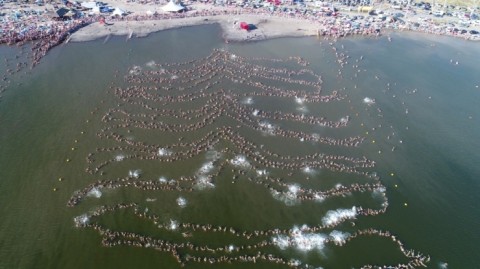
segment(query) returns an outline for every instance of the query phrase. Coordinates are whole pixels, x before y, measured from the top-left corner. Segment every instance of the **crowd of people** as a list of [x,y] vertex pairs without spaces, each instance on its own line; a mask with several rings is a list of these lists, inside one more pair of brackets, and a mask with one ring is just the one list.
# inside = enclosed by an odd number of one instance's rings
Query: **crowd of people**
[[[371,22],[367,21],[368,16],[363,20],[358,20],[354,22],[339,15],[337,17],[327,16],[323,13],[311,12],[306,12],[299,9],[286,9],[279,8],[272,10],[265,8],[253,8],[252,5],[243,7],[231,6],[226,5],[221,8],[205,8],[179,13],[164,13],[140,14],[134,12],[126,16],[117,16],[109,18],[110,22],[121,21],[130,21],[167,20],[197,17],[252,15],[260,16],[265,19],[272,17],[290,19],[300,19],[309,24],[317,26],[317,35],[329,36],[337,38],[352,35],[379,35],[381,30],[387,29],[400,30],[410,30],[436,34],[457,36],[469,39],[476,38],[468,32],[450,31],[447,26],[438,25],[428,20],[420,21],[414,21],[388,20]],[[79,29],[92,23],[103,21],[105,14],[83,14],[70,20],[54,20],[50,12],[34,12],[18,15],[17,6],[13,6],[6,10],[13,14],[5,14],[0,24],[1,28],[0,35],[0,44],[21,45],[31,41],[36,41],[32,48],[33,52],[32,61],[34,65],[52,48],[61,43],[67,41],[70,35]]]
[[[199,190],[198,185],[205,181],[212,185],[221,180],[245,180],[264,187],[275,198],[293,199],[298,203],[316,202],[335,197],[343,197],[358,193],[373,193],[380,205],[372,208],[358,206],[348,210],[348,214],[332,210],[334,217],[317,225],[301,227],[301,232],[305,234],[324,233],[358,217],[374,216],[385,213],[389,204],[385,188],[377,174],[370,170],[376,166],[374,161],[350,154],[366,139],[360,135],[341,139],[311,135],[307,132],[281,126],[281,122],[292,122],[306,126],[319,126],[333,131],[350,126],[349,114],[339,121],[328,120],[327,116],[311,116],[279,110],[271,111],[255,108],[256,98],[273,98],[289,100],[296,106],[345,101],[346,96],[335,90],[323,93],[321,76],[308,68],[309,63],[298,56],[282,59],[246,58],[220,50],[214,50],[210,56],[180,63],[147,63],[144,67],[133,66],[124,77],[124,86],[110,86],[110,91],[118,102],[116,106],[106,108],[96,137],[109,146],[98,147],[87,155],[86,173],[96,176],[108,175],[118,166],[130,163],[159,162],[167,165],[207,155],[207,160],[195,173],[168,179],[151,179],[136,170],[124,177],[98,180],[75,192],[67,204],[70,208],[78,205],[94,193],[109,189],[128,188],[149,191],[172,192],[185,195]],[[75,219],[76,227],[93,228],[102,236],[102,245],[107,247],[124,246],[150,248],[169,253],[182,265],[190,263],[246,263],[266,262],[285,265],[294,268],[311,268],[298,261],[267,252],[277,245],[275,238],[279,236],[295,236],[297,229],[244,230],[229,226],[220,226],[207,223],[177,222],[152,213],[138,203],[100,206]],[[133,209],[135,216],[152,222],[159,230],[181,234],[183,239],[177,241],[104,227],[101,218],[104,214]],[[391,232],[372,229],[360,229],[339,240],[332,236],[326,237],[324,243],[341,246],[358,237],[375,236],[390,239],[409,261],[388,268],[417,268],[427,263],[430,257],[406,248]],[[275,148],[260,144],[245,131],[289,141],[305,142],[345,149],[346,155],[333,155],[315,152],[302,155],[278,153]],[[354,182],[348,185],[341,184],[321,190],[296,184],[294,178],[315,179],[315,171],[323,169],[362,178],[363,182]],[[221,246],[193,243],[188,239],[199,234],[225,233],[249,242],[243,245],[228,244]],[[174,134],[178,141],[156,142],[130,137],[132,133]],[[330,44],[340,70],[348,65],[348,56]],[[387,268],[377,265],[366,265],[361,268]],[[351,229],[355,229],[355,222],[351,222]],[[146,198],[149,203],[157,199]],[[196,137],[203,129],[205,134]],[[293,62],[298,68],[289,67]],[[297,243],[291,243],[293,249]]]
[[[217,263],[228,263],[243,262],[254,263],[262,261],[271,263],[287,265],[292,268],[310,268],[309,264],[303,264],[300,260],[288,259],[267,253],[269,247],[275,246],[275,242],[269,237],[282,235],[291,236],[299,232],[299,228],[287,229],[278,229],[243,231],[228,226],[215,226],[210,224],[176,223],[172,227],[172,220],[162,224],[162,217],[157,215],[148,213],[135,203],[119,204],[100,207],[92,211],[86,216],[82,216],[76,219],[76,227],[91,228],[97,231],[102,237],[102,245],[107,247],[122,246],[130,246],[144,248],[150,248],[171,254],[182,267],[191,262],[212,264]],[[221,233],[243,239],[243,241],[251,241],[253,243],[236,246],[232,244],[226,244],[222,246],[211,247],[206,244],[202,245],[184,240],[173,242],[131,232],[121,231],[114,231],[105,227],[101,223],[101,217],[106,214],[118,211],[119,210],[131,210],[136,217],[150,221],[161,230],[168,231],[175,231],[181,233],[185,239],[203,233]],[[359,237],[374,236],[389,239],[396,244],[403,255],[410,260],[406,263],[401,263],[397,265],[365,265],[360,268],[380,268],[411,269],[421,267],[427,267],[426,264],[430,261],[430,257],[414,250],[405,248],[403,243],[392,232],[370,228],[357,230],[340,241],[333,238],[325,238],[325,244],[331,243],[340,246]],[[337,225],[321,226],[312,227],[304,226],[300,228],[302,233],[311,234],[328,231]],[[246,254],[240,254],[244,251],[256,251],[256,255]]]

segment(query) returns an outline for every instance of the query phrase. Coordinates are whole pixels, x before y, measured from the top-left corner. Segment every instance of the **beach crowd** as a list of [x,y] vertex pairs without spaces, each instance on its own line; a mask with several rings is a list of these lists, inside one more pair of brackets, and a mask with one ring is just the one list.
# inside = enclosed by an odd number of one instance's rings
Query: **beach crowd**
[[[389,29],[402,31],[407,30],[443,35],[449,35],[461,37],[467,39],[476,39],[478,35],[473,35],[468,32],[454,31],[447,24],[439,25],[429,20],[418,21],[398,20],[390,17],[383,20],[373,20],[368,15],[360,16],[354,21],[348,16],[342,16],[341,12],[336,12],[336,16],[326,15],[328,13],[296,8],[283,9],[253,8],[252,5],[241,7],[234,5],[225,5],[221,7],[207,8],[214,3],[207,3],[197,10],[193,8],[181,13],[160,13],[142,14],[134,12],[125,16],[108,17],[108,14],[95,14],[79,12],[77,16],[67,20],[56,18],[50,12],[32,11],[39,8],[33,5],[25,6],[14,5],[10,4],[4,7],[0,27],[0,44],[21,45],[31,41],[36,41],[32,48],[33,52],[32,60],[34,65],[53,47],[63,42],[68,42],[70,35],[84,26],[101,21],[105,21],[105,16],[110,23],[117,21],[158,21],[197,17],[233,16],[244,15],[254,15],[267,19],[271,17],[290,19],[300,19],[306,23],[315,25],[317,29],[317,34],[322,36],[343,37],[351,35],[378,35],[384,30]],[[263,38],[260,36],[252,35],[256,38]]]
[[[291,128],[281,127],[281,123],[287,122],[336,130],[350,126],[350,114],[337,121],[328,120],[326,116],[311,116],[279,110],[269,111],[253,107],[258,98],[265,98],[289,100],[297,106],[345,101],[345,96],[335,89],[324,94],[322,76],[307,68],[310,63],[299,57],[289,57],[285,59],[245,58],[216,48],[209,56],[189,61],[158,64],[152,61],[143,66],[132,66],[123,77],[125,86],[110,86],[110,91],[118,103],[105,109],[96,138],[109,146],[97,147],[87,155],[85,172],[95,177],[107,177],[122,164],[156,162],[166,166],[206,156],[205,162],[192,174],[168,179],[164,177],[154,179],[143,176],[140,169],[129,171],[128,176],[97,180],[74,192],[67,203],[69,207],[80,206],[85,199],[100,197],[102,192],[115,189],[134,189],[151,193],[155,191],[183,194],[176,204],[183,208],[190,193],[213,187],[221,180],[236,182],[243,180],[263,187],[276,199],[288,205],[321,202],[327,199],[340,198],[363,193],[371,193],[380,205],[369,208],[361,206],[327,211],[320,224],[312,226],[245,230],[233,226],[204,223],[181,222],[150,212],[148,203],[154,203],[157,198],[148,198],[144,201],[99,206],[73,219],[78,228],[89,228],[98,232],[105,247],[126,246],[153,249],[170,254],[182,267],[192,263],[212,264],[223,263],[250,263],[265,262],[295,268],[313,268],[299,260],[286,258],[271,249],[297,248],[310,250],[314,244],[318,249],[329,244],[342,246],[359,237],[379,237],[391,240],[408,261],[394,265],[365,265],[360,268],[400,268],[405,269],[425,267],[430,259],[427,255],[405,248],[403,244],[392,232],[369,228],[356,228],[356,218],[384,214],[389,206],[385,187],[376,173],[370,170],[375,167],[375,162],[352,153],[366,138],[359,136],[340,138],[314,135]],[[313,143],[347,150],[344,156],[316,152],[302,155],[277,153],[277,149],[262,144],[245,134],[245,130],[264,136],[300,143]],[[143,233],[121,231],[103,224],[102,215],[126,212],[155,225],[160,231],[179,235],[178,240],[168,240]],[[303,187],[295,182],[295,177],[312,181],[321,170],[358,177],[354,182],[323,189]],[[216,237],[220,233],[232,239],[231,244],[211,245],[207,239],[200,243],[189,240],[199,235]],[[142,133],[173,134],[177,140],[168,142],[162,139],[160,143],[140,138]],[[343,69],[350,59],[333,44],[329,46],[336,54],[336,65]],[[349,223],[346,233],[335,230]],[[232,242],[244,242],[237,246]],[[138,135],[133,140],[131,133]]]

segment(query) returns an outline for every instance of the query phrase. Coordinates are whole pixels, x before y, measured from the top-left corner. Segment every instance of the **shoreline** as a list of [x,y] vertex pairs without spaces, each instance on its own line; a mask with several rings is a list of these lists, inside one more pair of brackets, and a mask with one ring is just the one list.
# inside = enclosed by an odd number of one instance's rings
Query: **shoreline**
[[[401,27],[395,24],[375,24],[367,28],[359,29],[342,28],[343,24],[337,27],[318,20],[314,21],[302,18],[280,16],[276,14],[257,14],[236,10],[234,12],[223,10],[226,15],[221,14],[205,15],[190,14],[177,16],[164,15],[159,17],[151,16],[143,16],[139,19],[134,17],[111,18],[109,24],[101,24],[97,22],[90,23],[74,32],[68,39],[75,42],[89,41],[105,37],[110,35],[125,36],[145,37],[152,33],[171,29],[216,23],[220,25],[225,42],[246,41],[255,41],[285,37],[326,36],[335,38],[342,38],[355,35],[372,36],[379,36],[383,33],[415,32],[421,34],[429,34],[447,36],[472,41],[479,41],[477,37],[470,35],[462,35],[439,32],[433,27],[422,26],[413,28],[408,26]],[[254,30],[246,31],[240,29],[234,22],[246,21],[256,26]]]
[[[318,27],[312,24],[304,22],[298,19],[272,17],[266,17],[259,15],[242,15],[241,18],[234,18],[224,15],[218,15],[216,16],[209,16],[178,18],[155,20],[129,21],[112,21],[112,23],[103,25],[98,22],[95,22],[81,28],[70,36],[70,41],[75,42],[91,41],[111,35],[119,36],[146,37],[150,34],[161,31],[166,30],[210,24],[219,24],[222,30],[222,37],[227,42],[250,41],[255,41],[285,37],[293,37],[316,36]],[[234,22],[238,22],[244,20],[259,27],[251,31],[247,31],[238,29]]]
[[[392,18],[387,20],[373,20],[372,16],[364,16],[356,21],[348,19],[356,13],[341,13],[337,16],[325,16],[299,12],[293,13],[282,10],[269,11],[265,9],[259,9],[231,6],[218,7],[211,4],[190,4],[186,12],[180,13],[156,12],[162,6],[158,4],[144,4],[134,3],[127,0],[117,1],[107,0],[107,4],[124,8],[130,12],[126,15],[107,18],[101,14],[95,14],[65,21],[52,19],[51,13],[57,6],[50,4],[44,7],[45,10],[33,16],[22,16],[16,20],[4,21],[1,25],[0,44],[16,45],[20,46],[28,42],[33,42],[31,57],[32,67],[38,64],[42,57],[46,55],[50,49],[62,43],[88,41],[114,35],[132,37],[144,37],[155,32],[170,29],[207,24],[218,23],[222,30],[222,37],[226,43],[234,41],[256,41],[274,38],[291,37],[320,36],[335,39],[359,35],[377,37],[383,33],[409,31],[455,37],[470,40],[480,40],[480,35],[476,35],[466,32],[450,31],[447,21],[441,24],[425,18],[419,14],[409,15],[409,20],[396,20]],[[240,22],[246,22],[254,28],[247,31],[240,28]],[[19,6],[10,4],[3,9],[13,11]],[[33,9],[36,5],[30,4],[22,7]]]

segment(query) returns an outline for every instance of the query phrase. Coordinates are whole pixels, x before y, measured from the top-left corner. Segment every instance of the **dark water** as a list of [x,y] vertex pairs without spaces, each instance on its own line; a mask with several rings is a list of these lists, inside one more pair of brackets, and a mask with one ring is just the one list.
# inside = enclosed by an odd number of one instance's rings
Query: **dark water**
[[[148,69],[145,64],[153,60],[157,63],[181,62],[206,57],[215,49],[222,49],[242,57],[276,59],[300,56],[310,63],[309,68],[322,75],[324,95],[338,90],[348,98],[336,103],[306,104],[306,115],[326,115],[331,121],[351,116],[348,127],[339,129],[299,126],[294,123],[284,123],[292,129],[304,128],[325,136],[342,138],[358,135],[366,137],[364,143],[355,149],[295,142],[257,134],[253,130],[241,129],[242,135],[281,154],[323,152],[357,157],[364,156],[376,162],[374,169],[382,179],[390,205],[384,215],[359,217],[355,229],[348,222],[335,229],[346,231],[369,227],[393,232],[406,246],[431,256],[430,268],[439,268],[440,262],[448,262],[450,268],[478,268],[480,210],[477,205],[480,173],[479,134],[480,65],[477,60],[480,50],[479,44],[448,38],[404,33],[392,36],[394,40],[353,38],[339,41],[333,46],[349,57],[340,77],[334,51],[328,41],[311,38],[286,38],[246,44],[222,44],[218,26],[203,26],[162,32],[146,38],[126,41],[124,37],[81,43],[72,43],[53,49],[34,70],[14,75],[0,103],[0,268],[178,268],[178,264],[169,254],[150,249],[122,246],[107,248],[101,246],[101,235],[90,229],[76,228],[72,219],[100,205],[135,201],[162,216],[164,221],[171,219],[188,222],[230,226],[245,230],[278,228],[288,229],[295,225],[317,225],[328,210],[358,205],[378,207],[369,194],[328,199],[324,202],[288,206],[274,199],[267,189],[244,180],[231,185],[229,179],[217,180],[215,189],[183,194],[189,204],[181,210],[175,203],[178,193],[145,191],[123,188],[103,191],[102,198],[88,198],[76,207],[66,207],[67,202],[74,192],[97,180],[107,177],[125,176],[130,169],[143,169],[142,178],[164,176],[171,178],[194,173],[205,160],[203,155],[165,168],[157,163],[130,161],[112,165],[105,176],[86,174],[86,156],[98,147],[113,146],[111,142],[98,139],[96,135],[105,125],[101,120],[109,108],[116,107],[119,101],[112,93],[110,85],[126,87],[123,77],[135,65]],[[373,237],[361,237],[341,247],[328,245],[321,251],[301,252],[293,249],[281,250],[273,246],[266,252],[327,268],[349,268],[369,264],[396,264],[407,260],[391,241]],[[128,230],[171,240],[179,240],[174,233],[158,232],[146,222],[139,221],[125,212],[102,218],[103,223],[115,230]],[[314,176],[320,183],[297,179],[301,185],[327,188],[350,181],[349,175],[320,170]],[[299,113],[293,99],[254,97],[254,108]],[[168,144],[177,139],[175,135],[165,134],[160,138],[149,132],[134,130],[131,135],[134,139]],[[263,262],[207,265],[216,268],[286,268]],[[192,238],[198,242],[242,244],[242,240],[205,235]],[[18,49],[1,47],[0,56],[14,60]],[[208,130],[186,134],[186,139],[201,138]],[[204,263],[189,263],[186,268],[206,268]],[[376,100],[370,107],[363,103],[365,96]],[[232,178],[227,169],[221,178]],[[157,202],[147,203],[145,198],[155,198]],[[231,124],[226,118],[216,124]],[[224,86],[240,91],[232,84]],[[2,73],[8,68],[2,63]]]

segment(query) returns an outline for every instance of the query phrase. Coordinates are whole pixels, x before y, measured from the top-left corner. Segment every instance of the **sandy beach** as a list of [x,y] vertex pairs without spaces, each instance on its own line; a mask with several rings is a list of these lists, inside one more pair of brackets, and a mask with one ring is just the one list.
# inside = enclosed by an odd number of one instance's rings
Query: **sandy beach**
[[[228,41],[235,41],[258,40],[289,36],[309,36],[316,35],[319,26],[308,23],[299,19],[280,18],[272,16],[268,17],[257,15],[240,15],[236,17],[220,15],[218,16],[209,16],[180,18],[165,20],[127,21],[115,21],[107,24],[103,24],[96,22],[82,28],[73,34],[70,41],[87,41],[96,39],[110,35],[123,35],[135,37],[144,37],[151,33],[168,29],[198,25],[217,23],[222,27],[224,39]],[[238,25],[241,20],[255,25],[257,29],[250,31],[241,30]]]
[[[171,16],[171,14],[162,10],[163,5],[153,4],[143,4],[123,0],[119,1],[105,1],[109,6],[121,8],[131,14],[122,18],[106,18],[107,24],[93,23],[80,29],[71,36],[70,41],[85,41],[92,40],[110,35],[126,35],[130,37],[144,37],[151,33],[168,29],[205,24],[217,23],[222,27],[224,41],[238,41],[259,40],[282,37],[309,36],[317,35],[323,31],[331,31],[333,24],[338,24],[335,18],[327,17],[311,19],[297,15],[293,16],[275,14],[264,11],[259,11],[254,9],[241,9],[233,7],[223,7],[207,4],[195,3],[188,6],[188,11],[180,18],[156,19],[149,15],[154,13],[163,16]],[[239,28],[239,24],[242,20],[256,27],[248,32]],[[233,12],[242,10],[243,14],[233,15],[221,15],[209,16],[208,14],[214,12]],[[395,29],[397,26],[376,24],[373,27]],[[421,20],[421,14],[409,15],[411,20]],[[344,29],[340,22],[339,32],[346,31],[350,33],[351,29]],[[429,29],[416,29],[428,33]],[[139,19],[128,19],[133,16],[141,17]],[[346,33],[339,33],[340,37]]]
[[[129,37],[144,37],[153,32],[175,28],[216,23],[221,26],[223,39],[227,42],[234,41],[248,41],[282,37],[309,36],[317,35],[330,37],[335,39],[353,35],[376,36],[393,31],[412,31],[440,35],[447,35],[470,40],[479,40],[480,21],[476,19],[468,21],[469,29],[458,28],[454,17],[444,18],[440,21],[420,8],[406,7],[400,17],[395,17],[398,12],[391,8],[384,11],[378,8],[378,15],[357,12],[350,7],[328,5],[321,10],[312,6],[303,9],[286,2],[284,6],[272,7],[263,7],[239,6],[232,4],[219,6],[212,3],[186,2],[185,12],[173,13],[162,10],[167,2],[139,2],[127,0],[108,0],[101,5],[111,10],[121,10],[120,14],[103,13],[82,7],[77,3],[75,8],[54,2],[49,2],[41,5],[31,4],[20,5],[14,1],[2,5],[4,19],[1,24],[0,43],[21,45],[34,40],[32,62],[35,66],[50,49],[62,43],[72,41],[88,41],[112,35],[123,35]],[[57,13],[62,10],[74,13],[70,18],[61,17]],[[249,25],[248,31],[241,29],[240,24],[243,22]]]

